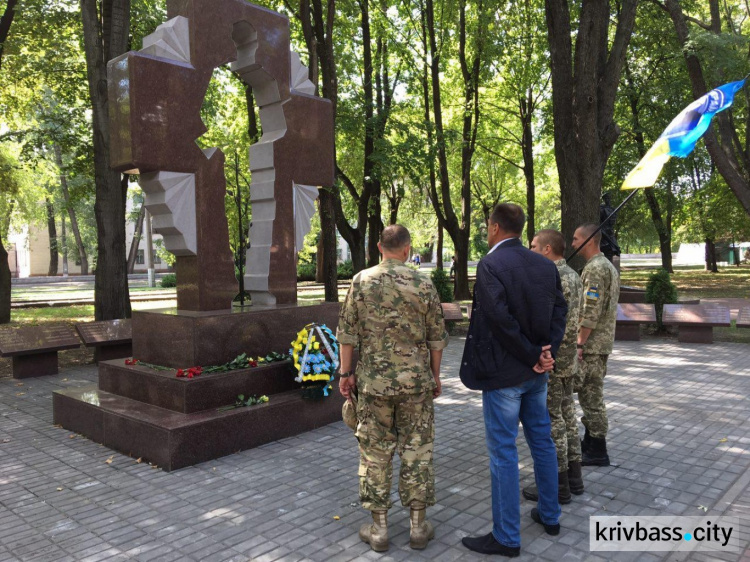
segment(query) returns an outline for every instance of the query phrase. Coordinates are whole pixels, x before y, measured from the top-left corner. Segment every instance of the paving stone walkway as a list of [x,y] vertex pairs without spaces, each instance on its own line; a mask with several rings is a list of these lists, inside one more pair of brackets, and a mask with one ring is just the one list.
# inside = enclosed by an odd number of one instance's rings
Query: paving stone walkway
[[[436,539],[421,553],[408,548],[408,512],[399,506],[390,511],[391,548],[387,554],[375,554],[357,539],[358,527],[369,518],[357,505],[357,449],[352,432],[341,422],[301,435],[172,473],[163,472],[52,425],[52,390],[89,384],[97,379],[94,366],[64,371],[58,375],[22,381],[0,378],[0,560],[59,561],[138,560],[263,561],[428,560],[433,562],[484,559],[465,550],[459,540],[467,534],[487,533],[491,526],[490,489],[480,394],[466,390],[457,378],[463,339],[453,337],[444,360],[444,395],[437,401],[435,464],[438,504],[427,512],[436,525]],[[616,343],[606,382],[611,431],[608,441],[614,467],[585,469],[586,492],[563,508],[562,533],[551,538],[527,516],[533,504],[522,502],[522,560],[683,560],[686,555],[661,553],[589,553],[588,519],[590,515],[700,514],[740,516],[742,553],[721,559],[750,561],[750,355],[747,344],[688,345],[652,340]],[[530,455],[522,437],[518,442],[523,486],[533,479]],[[689,559],[709,560],[717,558],[695,555]]]

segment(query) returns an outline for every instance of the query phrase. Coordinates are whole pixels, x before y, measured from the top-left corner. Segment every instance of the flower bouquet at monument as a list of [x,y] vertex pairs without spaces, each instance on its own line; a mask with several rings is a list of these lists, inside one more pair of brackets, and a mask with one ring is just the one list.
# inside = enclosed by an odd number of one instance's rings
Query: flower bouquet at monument
[[289,353],[292,357],[294,369],[297,375],[294,380],[302,384],[302,397],[313,399],[320,399],[328,396],[332,389],[331,383],[334,379],[334,374],[338,367],[338,342],[330,329],[324,324],[310,323],[298,332],[296,339],[292,343]]

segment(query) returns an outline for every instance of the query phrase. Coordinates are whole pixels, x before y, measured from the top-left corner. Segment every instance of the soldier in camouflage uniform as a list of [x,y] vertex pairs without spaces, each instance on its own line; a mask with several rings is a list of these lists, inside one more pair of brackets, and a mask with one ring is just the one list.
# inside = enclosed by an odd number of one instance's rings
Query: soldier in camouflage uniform
[[[564,296],[568,306],[565,334],[555,358],[555,369],[549,376],[547,402],[550,417],[552,438],[555,443],[558,462],[558,499],[561,504],[568,504],[572,499],[571,492],[579,496],[584,490],[581,467],[581,450],[573,394],[573,383],[578,370],[576,347],[578,328],[579,311],[582,289],[581,281],[577,273],[567,265],[564,258],[565,242],[563,235],[556,230],[540,230],[531,242],[531,250],[545,256],[556,264],[560,276]],[[533,501],[538,501],[538,492],[535,484],[523,488],[524,497]]]
[[608,423],[603,393],[603,388],[608,356],[612,352],[620,287],[619,274],[616,269],[600,250],[601,234],[597,233],[590,241],[581,247],[582,243],[598,228],[597,224],[584,224],[576,230],[573,239],[573,245],[587,261],[581,276],[583,290],[581,302],[577,347],[578,357],[581,363],[576,385],[580,404],[584,414],[582,420],[586,430],[582,446],[582,466],[610,466],[606,445]]
[[[410,236],[407,229],[399,225],[385,227],[378,245],[384,259],[379,265],[360,272],[355,276],[340,313],[337,335],[341,351],[339,390],[348,399],[355,386],[358,393],[357,426],[356,433],[360,451],[360,499],[364,508],[372,511],[373,523],[361,526],[360,538],[378,552],[388,549],[387,510],[392,506],[390,497],[393,453],[398,450],[401,461],[399,492],[402,504],[411,508],[410,547],[422,550],[434,535],[434,528],[425,518],[426,507],[435,503],[433,466],[434,414],[433,399],[441,394],[440,364],[447,337],[439,296],[430,279],[406,265],[410,249]],[[360,353],[355,376],[351,373],[352,353],[355,346]]]

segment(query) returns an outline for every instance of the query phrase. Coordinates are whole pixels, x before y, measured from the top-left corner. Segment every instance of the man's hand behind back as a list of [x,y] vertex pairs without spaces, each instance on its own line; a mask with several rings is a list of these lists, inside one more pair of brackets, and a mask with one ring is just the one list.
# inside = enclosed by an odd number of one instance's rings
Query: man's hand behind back
[[533,368],[534,371],[540,374],[550,371],[554,368],[555,361],[551,354],[551,345],[547,345],[542,348],[542,352],[539,359],[537,363]]

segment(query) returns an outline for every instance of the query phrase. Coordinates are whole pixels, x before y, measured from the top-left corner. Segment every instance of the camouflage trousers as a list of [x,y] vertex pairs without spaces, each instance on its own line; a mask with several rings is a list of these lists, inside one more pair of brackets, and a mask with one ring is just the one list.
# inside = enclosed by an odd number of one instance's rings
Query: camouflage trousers
[[359,394],[357,411],[358,423],[356,434],[360,452],[359,480],[360,499],[363,507],[370,510],[391,508],[392,504],[390,497],[393,455],[397,449],[401,460],[399,479],[399,493],[402,504],[407,507],[414,499],[431,506],[435,504],[433,459],[434,425],[434,410],[432,393],[423,394],[387,396],[367,394]]
[[573,395],[573,387],[574,381],[573,377],[558,377],[554,373],[549,376],[547,396],[547,403],[551,424],[551,435],[556,447],[558,463],[558,472],[566,472],[570,461],[581,461],[581,454],[580,441]]
[[606,373],[608,355],[592,354],[584,354],[582,362],[579,363],[579,384],[576,385],[578,394],[579,403],[583,411],[582,422],[592,437],[605,438],[608,431],[608,422],[603,392],[604,380]]

